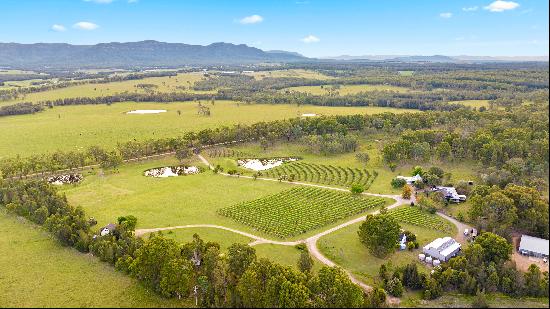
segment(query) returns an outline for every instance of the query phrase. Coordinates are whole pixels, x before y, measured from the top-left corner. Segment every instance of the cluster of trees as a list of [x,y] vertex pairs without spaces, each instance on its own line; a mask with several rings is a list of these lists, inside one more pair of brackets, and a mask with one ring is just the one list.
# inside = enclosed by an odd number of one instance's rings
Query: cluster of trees
[[401,228],[396,219],[387,213],[384,208],[378,215],[368,215],[363,223],[359,226],[358,234],[360,241],[367,247],[371,254],[381,258],[385,257],[394,251],[399,241],[399,239]]
[[547,239],[549,238],[549,207],[548,200],[542,197],[540,192],[534,188],[509,184],[502,189],[496,186],[481,185],[475,186],[471,193],[470,200],[472,206],[468,214],[471,221],[475,223],[481,229],[493,232],[505,237],[510,238],[510,233],[514,230],[519,230],[531,235]]
[[74,247],[82,252],[87,252],[91,239],[90,223],[85,217],[84,211],[79,207],[74,207],[69,204],[65,196],[58,195],[53,187],[44,181],[30,181],[26,182],[18,181],[4,181],[0,180],[0,206],[4,206],[7,210],[18,215],[26,218],[39,225],[42,225],[58,239],[62,244]]
[[337,154],[342,153],[355,152],[359,146],[359,142],[357,137],[353,135],[349,134],[346,135],[342,134],[332,134],[328,135],[327,134],[323,135],[309,135],[302,138],[302,142],[307,148],[310,152],[318,154],[329,155]]
[[547,110],[520,107],[511,112],[474,113],[461,111],[451,114],[458,115],[451,126],[451,119],[444,119],[445,123],[435,124],[430,128],[405,130],[398,139],[385,145],[382,152],[384,160],[389,164],[395,164],[406,161],[428,161],[436,159],[444,161],[469,159],[477,161],[487,168],[485,179],[499,185],[505,185],[510,182],[521,184],[530,185],[542,182],[548,172],[549,153],[548,148],[548,123]]
[[28,102],[24,102],[22,103],[17,103],[17,104],[1,106],[0,109],[0,117],[5,116],[19,115],[26,114],[33,114],[37,112],[40,112],[44,110],[44,106],[41,104],[32,103]]
[[381,290],[367,296],[357,285],[352,283],[345,271],[339,268],[322,267],[317,274],[311,272],[313,262],[305,247],[298,262],[300,270],[278,264],[265,259],[257,259],[254,248],[241,244],[234,244],[228,248],[227,253],[221,253],[219,244],[204,241],[194,234],[192,242],[181,245],[161,234],[152,234],[146,241],[133,235],[137,220],[134,216],[119,217],[117,227],[105,236],[95,235],[90,226],[96,223],[94,219],[86,220],[83,209],[71,207],[64,196],[60,196],[52,186],[42,181],[0,181],[0,205],[10,211],[43,226],[65,245],[76,248],[82,252],[90,252],[102,260],[115,266],[117,270],[131,275],[164,297],[188,298],[194,296],[201,307],[341,307],[357,308],[372,304],[382,305],[385,301],[385,295]]

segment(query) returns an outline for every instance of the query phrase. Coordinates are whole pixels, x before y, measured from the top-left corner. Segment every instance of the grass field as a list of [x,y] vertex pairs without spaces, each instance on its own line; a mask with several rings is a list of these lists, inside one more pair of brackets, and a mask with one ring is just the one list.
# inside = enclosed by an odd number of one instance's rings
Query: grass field
[[221,209],[218,213],[272,235],[283,238],[299,235],[313,229],[321,227],[343,218],[361,213],[369,209],[379,208],[389,202],[381,198],[366,197],[345,192],[309,187],[294,187],[294,188],[272,195]]
[[[91,145],[114,146],[119,142],[176,136],[185,132],[236,124],[248,124],[265,121],[298,117],[303,113],[313,113],[321,115],[370,114],[390,111],[405,112],[409,110],[372,107],[334,107],[256,104],[241,104],[231,101],[217,101],[214,106],[210,106],[212,115],[208,117],[197,115],[197,104],[191,102],[171,103],[119,103],[111,105],[89,105],[56,107],[37,114],[6,117],[0,117],[0,157],[19,154],[24,156],[36,153],[52,152],[58,150],[79,150]],[[135,109],[166,109],[167,113],[139,115],[129,115],[125,112]],[[181,116],[176,112],[181,110]]]
[[468,107],[472,107],[478,109],[481,107],[489,108],[489,100],[464,100],[462,101],[450,101],[449,103],[457,104],[461,104]]
[[[89,83],[62,88],[28,94],[24,97],[11,101],[1,102],[0,105],[5,105],[17,102],[35,102],[47,100],[51,100],[76,97],[95,97],[111,95],[124,92],[131,92],[146,93],[143,89],[134,86],[141,84],[152,84],[158,86],[152,90],[159,92],[170,92],[175,91],[177,92],[212,93],[216,91],[195,91],[191,89],[193,84],[197,81],[203,78],[202,73],[181,73],[176,76],[152,77],[141,79],[107,83],[93,84]],[[185,87],[185,89],[178,89],[177,86]]]
[[190,228],[186,229],[178,229],[166,231],[163,232],[163,235],[167,237],[175,240],[181,244],[191,242],[194,234],[198,234],[204,242],[217,242],[220,246],[220,250],[226,250],[230,246],[235,243],[246,244],[250,243],[252,239],[242,235],[228,231],[218,229],[210,228]]
[[[387,91],[404,92],[408,92],[412,90],[404,87],[400,87],[388,85],[343,85],[337,90],[340,95],[351,95],[363,92],[374,91]],[[328,90],[332,86],[301,86],[297,87],[292,87],[283,89],[282,91],[292,91],[303,92],[312,94],[317,95],[323,95],[328,94]]]
[[250,73],[246,73],[246,75],[252,76],[256,79],[262,79],[266,77],[277,78],[291,77],[298,78],[319,79],[321,80],[332,79],[333,77],[314,71],[310,70],[298,69],[286,69],[288,70],[265,71],[259,71]]
[[[385,259],[381,259],[373,256],[363,244],[359,240],[357,233],[359,227],[361,223],[357,223],[337,231],[321,238],[318,243],[319,249],[330,259],[344,268],[350,271],[359,279],[368,284],[374,284],[379,271],[379,267],[383,264],[391,261],[393,266],[401,266],[418,260],[419,249],[411,251],[397,251]],[[400,223],[401,227],[414,233],[417,235],[417,239],[421,247],[438,237],[455,235],[455,232],[447,233],[419,226]],[[422,266],[419,269],[427,272],[429,268]]]
[[117,272],[107,264],[101,262],[93,256],[79,253],[73,249],[61,246],[44,231],[22,219],[17,218],[0,211],[0,253],[0,307],[156,307],[179,307],[192,305],[190,301],[167,300],[158,296],[140,285],[134,280],[124,274]]

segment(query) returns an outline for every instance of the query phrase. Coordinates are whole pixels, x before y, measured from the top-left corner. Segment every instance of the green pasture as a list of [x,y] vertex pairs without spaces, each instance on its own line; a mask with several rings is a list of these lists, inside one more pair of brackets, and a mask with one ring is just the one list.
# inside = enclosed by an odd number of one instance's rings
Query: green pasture
[[125,274],[115,271],[113,267],[88,254],[82,254],[73,249],[62,246],[45,231],[23,219],[12,216],[0,211],[0,260],[0,307],[157,307],[184,307],[193,305],[189,300],[166,299],[143,287],[136,281]]
[[[0,118],[0,157],[19,155],[25,156],[37,153],[52,152],[58,150],[81,150],[92,145],[112,147],[121,142],[178,136],[185,132],[236,124],[250,124],[262,121],[268,121],[298,117],[305,113],[314,113],[320,115],[370,114],[392,111],[397,112],[405,112],[409,110],[374,107],[334,107],[310,106],[254,104],[245,104],[232,101],[216,101],[214,105],[209,104],[211,116],[198,115],[197,104],[192,102],[158,103],[139,103],[131,102],[108,105],[87,105],[55,107],[33,115],[20,115]],[[166,109],[167,113],[138,115],[125,113],[137,109]]]

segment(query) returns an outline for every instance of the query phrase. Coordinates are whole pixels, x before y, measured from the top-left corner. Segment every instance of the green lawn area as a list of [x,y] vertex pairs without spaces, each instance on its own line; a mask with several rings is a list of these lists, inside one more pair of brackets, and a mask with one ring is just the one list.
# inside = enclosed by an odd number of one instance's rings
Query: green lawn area
[[[389,262],[394,266],[401,266],[413,262],[418,261],[418,254],[421,253],[421,249],[417,249],[412,251],[397,251],[390,256],[383,259],[378,258],[372,255],[368,250],[359,240],[357,232],[361,222],[336,231],[321,238],[318,243],[318,247],[324,255],[345,269],[350,271],[359,279],[368,284],[375,284],[380,265]],[[425,245],[437,238],[445,236],[454,236],[457,232],[446,233],[436,230],[408,224],[400,223],[401,227],[416,234],[420,247]],[[420,270],[428,271],[427,267],[421,265]]]
[[164,299],[148,290],[126,275],[115,271],[111,266],[90,255],[82,254],[71,248],[63,247],[40,228],[23,219],[12,216],[0,211],[0,257],[0,307],[156,307],[174,307],[191,306],[192,302],[188,300],[182,301]]
[[[92,145],[113,146],[120,142],[178,136],[185,132],[236,124],[246,124],[298,117],[303,113],[314,113],[320,115],[336,115],[378,113],[387,111],[404,112],[408,110],[400,109],[369,107],[334,107],[282,105],[252,104],[248,105],[231,101],[217,101],[214,106],[210,106],[212,115],[208,117],[197,115],[197,104],[191,102],[167,103],[118,103],[110,105],[90,105],[57,107],[32,115],[22,115],[0,118],[0,158],[19,154],[23,156],[59,150],[79,150]],[[125,113],[137,109],[166,109],[167,113],[138,115]]]
[[[363,92],[374,91],[388,91],[403,92],[407,92],[412,91],[406,87],[402,87],[387,85],[364,85],[341,85],[339,90],[337,90],[340,95],[351,95]],[[291,87],[283,89],[282,91],[292,91],[303,92],[312,94],[317,95],[323,95],[328,94],[328,90],[332,86],[326,85],[324,86],[305,86]]]
[[203,241],[208,242],[217,242],[220,246],[220,250],[226,250],[230,246],[235,243],[248,244],[253,240],[242,235],[228,231],[219,229],[211,228],[187,228],[185,229],[176,229],[167,231],[163,231],[163,235],[168,238],[174,239],[181,244],[191,242],[194,234],[198,234]]

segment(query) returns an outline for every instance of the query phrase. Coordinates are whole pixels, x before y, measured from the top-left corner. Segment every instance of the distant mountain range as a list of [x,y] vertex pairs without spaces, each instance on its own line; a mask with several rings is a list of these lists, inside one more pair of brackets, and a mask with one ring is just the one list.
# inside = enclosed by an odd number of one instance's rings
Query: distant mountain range
[[329,57],[324,57],[320,59],[347,61],[386,61],[409,62],[517,62],[538,61],[545,62],[549,61],[549,56],[470,56],[464,55],[454,56],[432,55],[434,56],[411,55],[369,55],[357,56],[341,55],[343,56]]
[[265,51],[244,44],[216,43],[204,46],[179,43],[168,43],[148,40],[146,41],[120,43],[116,42],[91,45],[74,45],[62,43],[38,43],[34,44],[0,43],[0,67],[23,68],[41,68],[64,69],[87,68],[121,68],[144,67],[180,67],[184,65],[221,65],[263,63],[284,63],[306,61],[371,61],[406,62],[481,62],[504,61],[548,61],[548,56],[534,57],[489,57],[467,56],[444,56],[440,55],[428,56],[404,55],[378,55],[329,57],[318,59],[306,57],[298,53],[280,50]]
[[40,43],[34,44],[0,43],[0,66],[7,67],[90,68],[135,67],[170,66],[195,65],[202,64],[239,64],[269,62],[291,62],[309,59],[299,54],[282,51],[274,51],[268,52],[242,44],[238,45],[227,43],[214,43],[206,46],[177,43],[168,43],[149,40],[147,41],[120,43],[102,43],[94,45],[75,45],[60,43]]

